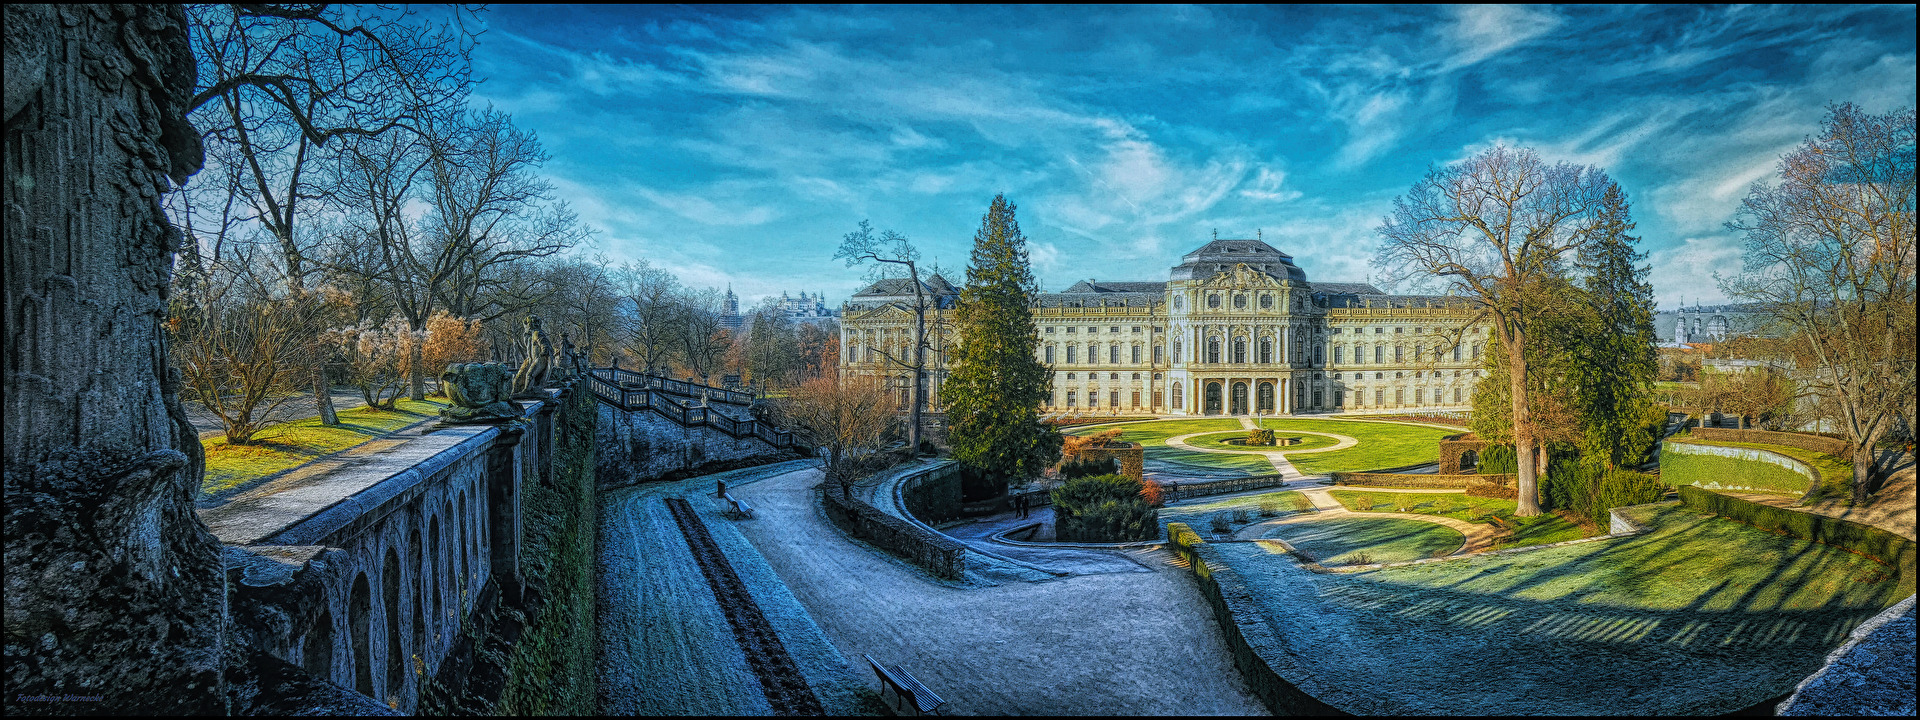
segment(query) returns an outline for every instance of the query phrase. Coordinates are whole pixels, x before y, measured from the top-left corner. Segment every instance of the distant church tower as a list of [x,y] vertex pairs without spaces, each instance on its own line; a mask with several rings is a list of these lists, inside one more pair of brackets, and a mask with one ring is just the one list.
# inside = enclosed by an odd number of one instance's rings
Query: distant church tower
[[738,296],[732,291],[730,283],[722,302],[720,325],[730,330],[737,330],[743,326],[744,320],[738,313]]

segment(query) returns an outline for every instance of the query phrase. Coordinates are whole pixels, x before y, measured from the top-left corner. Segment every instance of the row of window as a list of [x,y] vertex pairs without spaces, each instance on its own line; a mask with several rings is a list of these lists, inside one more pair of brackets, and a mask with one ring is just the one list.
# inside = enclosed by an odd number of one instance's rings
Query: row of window
[[[1108,332],[1115,334],[1123,332],[1121,326],[1108,326]],[[1064,332],[1070,334],[1076,333],[1079,326],[1066,326]],[[1090,334],[1096,334],[1100,331],[1098,326],[1088,326],[1086,330]],[[1056,331],[1054,326],[1047,326],[1043,328],[1043,333],[1048,334],[1052,334]],[[1141,333],[1144,331],[1143,326],[1131,326],[1131,333]],[[1152,329],[1154,333],[1159,333],[1164,332],[1162,328],[1156,327]]]
[[[1378,364],[1389,362],[1386,358],[1387,345],[1374,345],[1372,363]],[[1364,364],[1366,360],[1366,347],[1356,344],[1352,349],[1352,360],[1354,364]],[[1421,345],[1415,345],[1413,353],[1414,362],[1427,362],[1428,348]],[[1347,358],[1346,347],[1336,345],[1333,350],[1335,364],[1344,364]],[[1405,362],[1405,346],[1394,345],[1392,349],[1392,362]],[[1451,360],[1457,362],[1463,360],[1463,348],[1457,344],[1450,348]],[[1479,360],[1483,345],[1476,344],[1471,347],[1470,358],[1465,359]],[[1450,350],[1432,349],[1433,360],[1439,361]]]

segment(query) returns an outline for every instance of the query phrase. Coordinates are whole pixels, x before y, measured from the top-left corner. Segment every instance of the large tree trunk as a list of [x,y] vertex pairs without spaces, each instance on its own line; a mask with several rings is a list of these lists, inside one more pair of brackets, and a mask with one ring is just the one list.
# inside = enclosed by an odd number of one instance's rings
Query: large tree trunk
[[[171,261],[178,239],[158,206],[168,181],[182,182],[202,165],[198,136],[183,116],[196,74],[180,6],[8,6],[5,10],[5,582],[6,674],[9,711],[104,714],[225,713],[221,656],[225,643],[226,595],[218,542],[195,515],[193,501],[204,468],[197,437],[180,404],[178,375],[169,373],[163,324]],[[99,696],[99,702],[29,703],[20,696]]]
[[1517,470],[1517,516],[1536,516],[1541,512],[1538,502],[1538,464],[1536,442],[1529,411],[1527,390],[1528,368],[1524,354],[1524,333],[1514,328],[1508,336],[1506,349],[1510,373],[1510,391]]

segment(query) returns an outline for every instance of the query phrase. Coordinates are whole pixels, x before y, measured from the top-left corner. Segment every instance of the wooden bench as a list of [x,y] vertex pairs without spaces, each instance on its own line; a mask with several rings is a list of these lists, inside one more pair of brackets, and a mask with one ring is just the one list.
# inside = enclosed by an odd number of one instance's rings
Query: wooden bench
[[885,689],[892,689],[896,700],[889,706],[897,712],[905,709],[900,706],[899,699],[906,698],[912,705],[912,709],[918,714],[939,714],[939,708],[945,704],[944,700],[927,688],[902,667],[896,666],[889,668],[882,665],[869,655],[863,655],[881,681]]

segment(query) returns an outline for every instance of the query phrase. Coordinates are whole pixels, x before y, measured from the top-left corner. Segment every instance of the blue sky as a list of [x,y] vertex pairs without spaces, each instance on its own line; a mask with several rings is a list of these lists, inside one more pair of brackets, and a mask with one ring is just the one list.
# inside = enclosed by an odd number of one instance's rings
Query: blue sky
[[1320,281],[1366,280],[1381,218],[1430,165],[1455,161],[1498,141],[1535,148],[1548,158],[1602,166],[1628,190],[1662,307],[1723,299],[1711,275],[1738,270],[1739,241],[1723,230],[1752,182],[1770,177],[1778,157],[1815,132],[1829,102],[1854,101],[1877,114],[1915,104],[1915,9],[1906,5],[1834,7],[893,7],[747,8],[495,6],[475,58],[480,102],[490,102],[539,134],[553,158],[544,170],[581,217],[600,231],[593,249],[616,262],[644,258],[697,286],[733,286],[745,303],[784,291],[821,290],[837,303],[862,284],[862,273],[830,258],[841,237],[863,219],[906,234],[959,281],[979,219],[997,191],[1015,201],[1041,286],[1055,292],[1078,280],[1162,280],[1179,256],[1212,238],[1263,235]]

